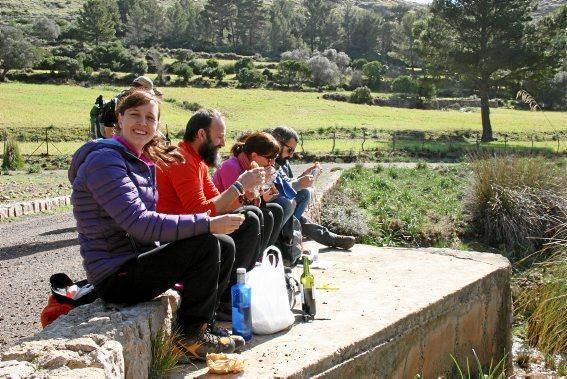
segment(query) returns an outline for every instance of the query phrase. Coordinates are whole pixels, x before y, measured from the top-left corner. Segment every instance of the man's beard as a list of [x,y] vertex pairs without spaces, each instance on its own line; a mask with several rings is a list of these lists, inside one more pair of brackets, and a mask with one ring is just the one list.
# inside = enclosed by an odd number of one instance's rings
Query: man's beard
[[219,146],[215,146],[207,136],[206,142],[200,146],[198,152],[200,156],[208,167],[217,167],[220,163],[220,156],[219,152],[220,148]]

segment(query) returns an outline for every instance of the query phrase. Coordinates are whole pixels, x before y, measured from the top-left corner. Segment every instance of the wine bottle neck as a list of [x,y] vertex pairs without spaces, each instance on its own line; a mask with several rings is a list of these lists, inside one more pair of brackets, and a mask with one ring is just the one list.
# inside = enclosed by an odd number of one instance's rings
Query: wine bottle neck
[[304,257],[303,260],[303,270],[304,274],[309,274],[309,261],[308,257]]

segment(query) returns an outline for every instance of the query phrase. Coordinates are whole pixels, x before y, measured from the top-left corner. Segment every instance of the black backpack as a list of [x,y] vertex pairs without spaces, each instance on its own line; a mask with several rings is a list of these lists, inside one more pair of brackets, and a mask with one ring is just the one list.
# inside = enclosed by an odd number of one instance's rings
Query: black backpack
[[[94,286],[86,280],[81,280],[74,283],[65,273],[58,273],[50,276],[50,282],[52,295],[56,298],[57,302],[70,304],[74,306],[78,306],[91,303],[98,298],[96,291],[94,291]],[[76,285],[77,289],[72,295],[68,293],[68,288]]]

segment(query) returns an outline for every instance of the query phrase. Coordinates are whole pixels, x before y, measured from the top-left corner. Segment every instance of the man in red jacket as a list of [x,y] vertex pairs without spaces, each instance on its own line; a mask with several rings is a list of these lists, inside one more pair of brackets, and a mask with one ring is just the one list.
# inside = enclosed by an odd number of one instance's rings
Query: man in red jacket
[[259,168],[245,171],[232,186],[220,193],[215,186],[209,173],[209,167],[216,167],[220,160],[219,151],[225,144],[225,134],[226,128],[224,118],[218,110],[210,109],[201,109],[194,114],[188,122],[183,140],[179,143],[178,148],[186,160],[185,164],[174,164],[157,169],[157,182],[159,197],[157,206],[158,212],[163,212],[171,214],[188,214],[210,212],[211,216],[237,211],[246,214],[246,219],[239,229],[229,235],[234,239],[236,254],[228,290],[221,296],[220,319],[227,319],[225,313],[230,313],[230,288],[236,281],[236,269],[242,267],[249,271],[254,267],[260,253],[261,217],[261,211],[248,206],[246,210],[234,209],[234,202],[246,191],[251,191],[264,181],[264,168]]

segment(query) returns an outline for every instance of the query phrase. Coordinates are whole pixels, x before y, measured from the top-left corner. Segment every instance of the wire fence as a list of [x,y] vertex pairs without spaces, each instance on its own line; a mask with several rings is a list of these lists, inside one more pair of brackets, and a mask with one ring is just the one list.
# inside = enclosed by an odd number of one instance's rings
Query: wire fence
[[[400,130],[394,131],[368,130],[358,130],[342,131],[301,131],[296,152],[307,155],[353,156],[378,154],[404,154],[422,157],[451,157],[456,158],[471,151],[510,154],[567,155],[567,130],[552,134],[517,134],[495,133],[494,140],[489,143],[482,142],[479,133],[457,131],[453,132],[429,132]],[[71,137],[65,129],[51,126],[41,129],[27,130],[26,134],[12,135],[19,143],[21,152],[29,159],[35,156],[71,155],[90,137],[88,132],[72,133]],[[227,153],[233,141],[237,139],[243,131],[232,131],[227,134],[227,145],[222,153]],[[8,133],[4,130],[0,135],[2,141],[0,154],[4,154]],[[171,138],[173,144],[177,143],[182,134],[177,134]]]

